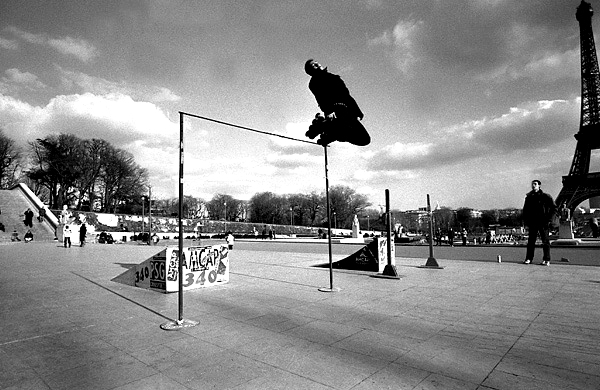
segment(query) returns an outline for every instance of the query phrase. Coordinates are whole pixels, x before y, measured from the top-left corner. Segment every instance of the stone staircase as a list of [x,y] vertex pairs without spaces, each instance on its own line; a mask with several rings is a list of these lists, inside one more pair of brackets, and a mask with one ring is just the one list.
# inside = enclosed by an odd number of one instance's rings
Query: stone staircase
[[32,232],[34,237],[34,241],[41,241],[54,240],[55,236],[54,230],[50,223],[46,221],[40,223],[37,218],[38,216],[38,207],[31,202],[23,193],[20,187],[15,187],[9,190],[0,190],[0,222],[4,224],[5,228],[5,232],[0,231],[0,243],[10,242],[12,233],[16,229],[21,240],[29,228],[24,225],[24,213],[27,208],[31,208],[34,213]]

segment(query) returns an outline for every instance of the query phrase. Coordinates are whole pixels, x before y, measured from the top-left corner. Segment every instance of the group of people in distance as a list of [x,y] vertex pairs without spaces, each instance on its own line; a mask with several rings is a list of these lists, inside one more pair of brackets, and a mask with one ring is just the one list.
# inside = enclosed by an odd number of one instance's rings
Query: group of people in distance
[[63,227],[63,244],[65,248],[70,248],[72,244],[72,238],[78,233],[79,241],[81,247],[85,246],[86,241],[87,228],[85,223],[81,223],[80,225],[76,224],[65,224]]

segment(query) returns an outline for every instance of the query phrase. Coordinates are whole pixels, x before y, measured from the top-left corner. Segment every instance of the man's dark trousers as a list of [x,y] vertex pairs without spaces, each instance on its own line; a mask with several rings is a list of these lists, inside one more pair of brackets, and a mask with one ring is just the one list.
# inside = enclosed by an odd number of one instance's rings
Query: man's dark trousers
[[526,259],[533,260],[534,257],[535,245],[538,234],[542,242],[543,254],[543,261],[550,261],[550,252],[549,231],[549,227],[546,225],[535,225],[533,226],[528,226],[529,232],[527,247]]

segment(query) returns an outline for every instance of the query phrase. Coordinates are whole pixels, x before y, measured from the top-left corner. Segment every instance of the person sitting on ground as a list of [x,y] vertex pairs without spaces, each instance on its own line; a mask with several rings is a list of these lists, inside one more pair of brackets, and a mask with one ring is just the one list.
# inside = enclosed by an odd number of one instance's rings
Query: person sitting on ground
[[5,228],[4,224],[0,222],[0,231],[5,232]]
[[17,230],[15,229],[12,234],[11,237],[11,241],[15,242],[18,241],[22,241],[19,238],[19,236]]
[[24,242],[28,243],[29,242],[33,240],[33,235],[30,229],[28,229],[24,236]]

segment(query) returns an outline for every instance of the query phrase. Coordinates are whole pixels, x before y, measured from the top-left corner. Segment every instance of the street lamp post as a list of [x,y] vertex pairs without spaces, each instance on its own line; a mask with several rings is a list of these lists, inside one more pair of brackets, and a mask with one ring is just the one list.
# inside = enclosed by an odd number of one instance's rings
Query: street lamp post
[[224,202],[224,228],[225,232],[223,233],[226,233],[227,229],[226,230],[227,218],[227,202]]
[[367,215],[367,231],[370,231],[370,227],[369,220],[370,222],[370,217],[371,216]]
[[[148,198],[149,208],[148,212],[149,216],[149,236],[153,235],[152,234],[152,223],[151,204],[151,186],[148,186]],[[150,240],[149,241],[150,243]]]
[[336,212],[333,212],[334,222],[334,228],[337,229],[337,216]]
[[145,209],[144,211],[145,205],[145,196],[143,196],[141,197],[142,201],[142,238],[143,240],[145,229],[145,220],[144,215]]

